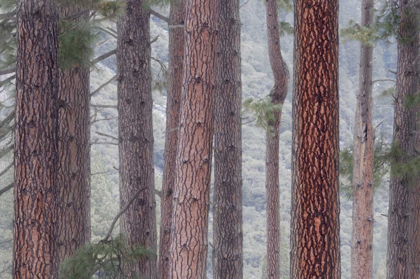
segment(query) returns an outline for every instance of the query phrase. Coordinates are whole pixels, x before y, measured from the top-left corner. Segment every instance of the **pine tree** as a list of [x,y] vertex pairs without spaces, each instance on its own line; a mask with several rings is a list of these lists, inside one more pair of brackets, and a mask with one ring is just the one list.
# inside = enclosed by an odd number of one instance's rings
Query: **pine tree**
[[242,147],[241,116],[242,94],[241,71],[241,25],[238,0],[218,1],[218,39],[216,61],[216,98],[214,130],[214,165],[215,169],[213,221],[214,250],[213,255],[213,278],[218,279],[228,278],[233,279],[243,279],[243,241],[242,218]]
[[14,278],[58,278],[58,248],[57,244],[58,230],[57,216],[58,202],[57,176],[58,154],[57,138],[58,120],[57,101],[59,88],[58,67],[58,14],[54,3],[48,0],[22,0],[18,2],[17,51],[17,83],[15,137],[15,210],[14,233],[14,259],[13,270]]
[[270,93],[270,100],[272,104],[280,108],[273,112],[273,118],[268,120],[268,129],[266,129],[266,187],[267,209],[267,278],[276,279],[280,279],[280,195],[279,172],[279,144],[281,117],[282,111],[281,107],[285,101],[288,91],[289,74],[287,66],[282,57],[280,45],[280,28],[278,14],[278,7],[277,0],[266,0],[266,12],[268,45],[270,62],[274,77],[274,86]]
[[[61,261],[70,256],[79,248],[90,241],[91,235],[90,204],[90,81],[90,70],[88,66],[74,63],[75,67],[65,68],[61,65],[59,73],[58,114],[59,123],[58,134],[58,150],[59,156],[58,179],[60,210],[58,219],[59,229],[59,256]],[[65,18],[79,13],[83,10],[77,6],[67,7],[62,5],[58,7],[62,27],[78,25],[85,25],[75,37],[71,36],[75,43],[86,38],[89,44],[90,29],[86,20],[87,12],[69,22],[63,22]],[[69,36],[69,27],[60,30],[64,36]],[[78,55],[89,62],[89,55],[85,52]],[[62,56],[66,55],[65,49],[60,49]],[[63,40],[59,47],[63,47]]]
[[339,179],[338,175],[339,167],[339,128],[338,78],[338,1],[316,1],[296,0],[295,5],[295,90],[293,105],[293,169],[292,178],[291,263],[291,278],[340,278],[340,267],[339,214],[340,210],[339,199]]
[[415,0],[399,1],[398,54],[397,82],[394,109],[393,159],[391,165],[391,176],[389,196],[388,233],[387,278],[415,278],[419,276],[420,256],[420,242],[418,234],[419,224],[419,199],[415,193],[418,189],[418,168],[412,168],[418,160],[418,138],[417,133],[418,125],[418,104],[409,106],[406,102],[418,95],[419,89],[418,69],[419,51],[419,37],[418,33],[420,4]]
[[209,206],[210,202],[210,181],[212,157],[213,122],[215,91],[215,59],[217,43],[217,8],[216,1],[208,0],[192,0],[187,2],[185,26],[185,50],[183,88],[180,117],[179,137],[176,164],[176,179],[174,195],[173,208],[170,269],[169,278],[179,278],[188,279],[205,277],[208,243],[207,239]]
[[160,237],[159,248],[159,279],[165,279],[169,277],[170,249],[172,214],[172,206],[176,175],[175,171],[176,165],[176,157],[178,141],[179,120],[183,73],[184,51],[184,30],[183,26],[185,22],[185,10],[186,0],[179,0],[177,1],[171,1],[169,23],[172,27],[169,30],[169,59],[168,82],[168,91],[166,113],[166,130],[164,160],[164,167],[162,184]]
[[[373,196],[374,186],[373,182],[374,164],[374,130],[372,126],[372,111],[373,107],[372,92],[372,78],[373,48],[371,44],[367,43],[361,43],[359,70],[359,90],[357,96],[357,104],[355,120],[353,156],[353,175],[352,179],[353,187],[353,223],[352,246],[352,278],[358,279],[371,278],[373,274],[373,224],[374,220],[373,213]],[[373,0],[364,0],[362,3],[361,27],[370,27],[373,20]]]
[[118,111],[119,119],[120,193],[121,209],[125,206],[135,192],[142,191],[138,199],[124,214],[121,219],[121,232],[125,234],[130,244],[144,246],[152,252],[152,256],[143,258],[137,263],[128,263],[125,267],[125,275],[130,276],[140,275],[152,279],[157,277],[156,262],[157,258],[156,253],[157,244],[155,200],[154,193],[154,171],[153,148],[154,143],[152,117],[151,65],[150,18],[149,12],[143,7],[144,1],[126,0],[126,13],[118,20],[118,36],[117,59],[119,76],[118,81]]

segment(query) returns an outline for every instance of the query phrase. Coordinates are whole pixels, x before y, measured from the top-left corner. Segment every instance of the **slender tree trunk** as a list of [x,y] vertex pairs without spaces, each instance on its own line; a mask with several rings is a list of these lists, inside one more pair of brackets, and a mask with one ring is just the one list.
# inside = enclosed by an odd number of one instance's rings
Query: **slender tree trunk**
[[18,5],[18,16],[17,37],[18,41],[17,60],[17,85],[14,156],[15,172],[15,186],[14,251],[13,278],[58,278],[58,253],[57,238],[58,234],[57,213],[58,206],[57,171],[58,158],[57,151],[58,114],[57,110],[58,78],[58,15],[54,4],[47,0],[19,0]]
[[169,278],[196,279],[204,279],[205,277],[208,242],[207,238],[208,228],[208,217],[210,200],[209,196],[212,155],[213,121],[215,90],[215,61],[217,42],[217,10],[216,1],[208,0],[188,0],[186,10],[184,74],[181,107],[179,137],[176,164],[176,179],[173,204],[170,269]]
[[128,239],[129,243],[146,247],[153,252],[151,256],[142,258],[138,263],[127,263],[125,271],[128,276],[140,275],[151,279],[157,278],[156,258],[156,249],[157,243],[155,201],[154,192],[154,172],[153,147],[154,143],[152,119],[152,111],[153,105],[151,87],[151,74],[150,13],[142,8],[143,1],[133,0],[126,0],[126,13],[118,22],[118,37],[117,60],[119,74],[118,93],[119,131],[120,173],[120,193],[121,207],[124,207],[134,194],[143,189],[138,199],[123,215],[121,219],[121,231]]
[[400,19],[398,53],[397,89],[394,108],[394,134],[393,141],[394,149],[397,149],[400,156],[394,156],[391,168],[391,178],[389,194],[388,240],[387,271],[387,279],[417,278],[410,275],[415,274],[415,261],[420,257],[414,254],[419,245],[416,239],[418,232],[413,232],[409,229],[416,229],[416,210],[410,207],[415,204],[416,199],[410,191],[410,189],[415,189],[416,179],[417,175],[413,174],[402,176],[395,172],[399,165],[406,163],[417,156],[415,147],[416,141],[417,112],[417,107],[406,107],[406,97],[415,95],[419,88],[419,80],[415,73],[416,63],[412,63],[417,60],[419,54],[418,45],[416,12],[419,4],[417,0],[400,0]]
[[[280,200],[279,177],[279,140],[282,109],[274,112],[274,119],[268,123],[268,128],[266,134],[266,179],[267,217],[267,278],[272,279],[280,279]],[[287,66],[282,57],[280,43],[280,31],[277,0],[266,0],[266,7],[267,33],[270,62],[274,77],[274,86],[270,93],[271,101],[274,105],[283,105],[288,92],[288,88],[289,74]]]
[[340,278],[339,205],[338,173],[339,169],[339,117],[338,82],[338,0],[327,1],[295,0],[295,88],[293,114],[294,118],[293,127],[293,170],[291,240],[291,278],[315,278],[336,279]]
[[[79,248],[90,241],[91,230],[90,223],[90,114],[89,106],[90,102],[90,69],[87,67],[76,67],[59,71],[59,89],[58,98],[59,114],[58,151],[59,155],[58,182],[60,196],[59,227],[59,256],[61,261],[70,256]],[[60,16],[65,17],[80,12],[80,8],[59,7],[59,12]]]
[[[166,113],[166,132],[164,162],[164,168],[162,184],[161,207],[161,218],[159,252],[159,279],[167,279],[169,276],[170,243],[171,235],[172,206],[176,175],[175,169],[176,167],[176,158],[178,141],[179,119],[183,77],[184,49],[184,28],[169,28],[169,64],[168,91]],[[179,25],[183,25],[185,20],[185,0],[171,1],[169,21],[171,26]]]
[[[374,131],[372,125],[372,78],[373,48],[369,45],[362,44],[361,45],[359,71],[359,91],[357,97],[357,106],[355,120],[353,156],[353,221],[352,244],[352,278],[357,279],[367,279],[372,278],[373,272],[373,224],[374,220],[373,211],[373,176],[374,142]],[[361,25],[364,27],[369,27],[372,19],[373,7],[373,0],[363,0],[362,5]]]
[[239,9],[239,0],[227,0],[218,2],[218,38],[216,62],[216,97],[214,133],[215,148],[214,152],[215,160],[215,170],[213,222],[214,249],[213,254],[213,279],[243,279],[243,242],[242,219],[242,153],[241,130],[242,89],[241,78],[241,48],[240,44],[241,32],[241,25]]
[[[412,192],[409,195],[409,213],[410,219],[408,233],[409,244],[408,259],[409,266],[408,267],[408,278],[420,278],[420,181],[420,174],[414,174],[415,184],[408,189]],[[413,88],[417,85],[417,90],[414,91],[414,94],[420,95],[420,32],[418,28],[420,25],[420,2],[416,0],[415,6],[412,11],[415,16],[410,19],[413,20],[413,25],[417,27],[414,37],[418,38],[412,43],[415,45],[413,49],[413,57],[417,57],[413,62],[413,77],[418,77],[411,80]],[[417,118],[415,146],[417,159],[419,159],[420,149],[420,105],[417,103],[416,112],[416,120]]]

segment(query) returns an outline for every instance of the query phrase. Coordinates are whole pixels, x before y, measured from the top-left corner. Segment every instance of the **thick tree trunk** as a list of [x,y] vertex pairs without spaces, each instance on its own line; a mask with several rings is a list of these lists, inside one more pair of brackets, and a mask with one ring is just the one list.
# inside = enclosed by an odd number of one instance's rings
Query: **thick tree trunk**
[[293,114],[294,118],[293,127],[293,169],[291,239],[291,278],[315,278],[336,279],[340,278],[339,205],[338,173],[339,169],[339,114],[338,91],[338,0],[329,1],[295,0],[295,88]]
[[58,160],[57,145],[58,120],[57,111],[58,79],[58,15],[54,4],[47,0],[19,0],[18,5],[18,16],[17,37],[18,41],[17,60],[17,85],[14,156],[15,172],[14,260],[13,265],[13,277],[30,279],[37,278],[58,278],[58,250],[57,241],[58,233],[57,212],[58,208],[57,169]]
[[[170,243],[171,235],[172,206],[176,175],[175,169],[176,167],[176,158],[178,141],[179,119],[183,77],[184,49],[184,28],[169,28],[169,65],[168,88],[166,115],[166,131],[164,161],[164,168],[162,184],[161,207],[161,220],[159,250],[159,279],[167,279],[169,276]],[[171,1],[169,21],[171,26],[182,25],[185,23],[185,0]]]
[[[373,176],[374,142],[374,131],[372,125],[372,78],[373,48],[369,45],[361,43],[359,75],[359,91],[357,97],[357,104],[355,120],[353,156],[353,221],[352,244],[352,278],[357,279],[367,279],[372,278],[373,254],[373,224],[374,220],[373,211]],[[363,0],[362,5],[361,25],[365,27],[370,26],[373,10],[373,0]]]
[[[268,128],[266,134],[266,179],[267,217],[267,278],[276,279],[280,279],[280,200],[279,177],[279,142],[281,118],[282,110],[274,112],[274,119],[268,123]],[[270,93],[271,100],[274,105],[283,105],[288,92],[288,88],[289,74],[287,66],[282,57],[280,43],[280,31],[277,0],[266,0],[266,7],[267,33],[270,62],[274,77],[274,86]]]
[[[61,261],[70,256],[79,248],[89,241],[91,236],[90,217],[90,112],[90,69],[87,67],[76,67],[59,71],[59,90],[58,97],[59,115],[58,150],[59,155],[58,182],[60,197],[60,208],[58,220],[59,228],[59,256]],[[59,7],[59,12],[60,16],[64,17],[75,14],[81,10],[77,8]]]
[[181,104],[180,125],[176,167],[176,179],[173,206],[170,270],[168,278],[197,279],[205,279],[208,242],[207,238],[208,224],[210,181],[212,156],[213,122],[215,91],[215,64],[217,41],[217,10],[216,1],[208,0],[189,0],[186,7],[185,44],[183,91]]
[[126,13],[118,22],[118,37],[117,60],[119,74],[118,93],[120,171],[120,193],[121,207],[124,207],[134,194],[141,190],[139,197],[135,203],[124,213],[121,219],[121,231],[128,239],[129,243],[146,247],[153,252],[151,256],[142,258],[136,263],[128,263],[124,268],[129,277],[136,273],[147,278],[153,279],[157,277],[156,254],[157,243],[155,202],[154,191],[154,171],[153,148],[154,143],[152,119],[152,111],[153,105],[151,87],[151,74],[150,13],[142,8],[143,1],[133,0],[126,0]]
[[241,25],[239,9],[239,0],[218,1],[218,38],[216,62],[216,84],[215,131],[214,137],[215,145],[214,155],[215,159],[215,170],[213,222],[214,249],[213,254],[213,279],[243,279],[243,242],[242,219],[242,153],[241,130],[242,89],[241,78],[241,49],[240,45],[241,31]]
[[419,5],[417,0],[400,0],[400,19],[398,53],[397,89],[394,108],[394,133],[393,142],[394,148],[398,150],[401,155],[393,158],[394,162],[391,166],[391,178],[389,194],[388,241],[387,270],[387,279],[417,278],[410,275],[415,274],[416,258],[419,259],[418,241],[416,238],[419,231],[413,232],[409,229],[416,229],[416,211],[414,207],[410,208],[416,201],[416,197],[409,190],[415,190],[416,176],[414,173],[403,176],[395,173],[395,169],[400,165],[408,162],[412,159],[417,156],[415,146],[416,142],[417,108],[406,106],[406,101],[407,96],[412,96],[417,93],[419,86],[418,76],[414,75],[416,63],[412,63],[417,60],[419,55],[418,44],[418,39],[416,31],[418,24],[415,15]]

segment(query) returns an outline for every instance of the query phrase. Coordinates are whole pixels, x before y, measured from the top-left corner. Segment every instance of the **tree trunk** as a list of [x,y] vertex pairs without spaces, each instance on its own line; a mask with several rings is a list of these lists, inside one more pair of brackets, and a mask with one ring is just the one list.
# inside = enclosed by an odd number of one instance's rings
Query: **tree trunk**
[[[60,211],[58,219],[59,229],[59,256],[61,261],[70,256],[79,248],[90,241],[91,228],[90,223],[90,110],[90,68],[79,66],[72,68],[59,71],[59,85],[58,102],[59,112],[58,147],[59,158],[58,179],[58,184],[60,191]],[[80,8],[59,7],[59,12],[60,16],[65,17],[80,12]]]
[[[373,176],[374,142],[374,131],[372,125],[372,78],[373,48],[369,45],[362,44],[361,43],[359,74],[359,91],[357,97],[357,104],[355,120],[353,156],[353,218],[352,247],[352,278],[357,279],[367,279],[372,278],[373,272],[373,224],[374,220],[373,211]],[[369,27],[372,19],[373,9],[373,0],[363,0],[362,5],[361,25],[364,27]]]
[[340,210],[339,199],[339,182],[338,178],[339,164],[339,113],[338,90],[338,0],[329,1],[295,0],[295,88],[293,114],[294,118],[293,127],[293,166],[291,240],[291,278],[315,278],[336,279],[340,278],[340,269],[339,214]]
[[[166,113],[166,132],[164,162],[164,168],[162,184],[161,207],[161,218],[159,250],[159,279],[167,279],[169,276],[169,268],[171,231],[172,211],[172,206],[176,175],[175,169],[176,167],[176,159],[178,140],[179,119],[182,88],[184,53],[184,28],[169,28],[169,64],[168,91]],[[169,21],[171,26],[179,25],[183,25],[185,20],[185,0],[171,1]]]
[[156,249],[157,243],[155,202],[154,191],[154,171],[153,148],[154,143],[152,119],[152,110],[153,106],[151,86],[151,72],[150,13],[142,8],[143,1],[133,0],[126,0],[126,13],[118,22],[118,35],[117,62],[119,74],[118,93],[119,137],[120,167],[120,193],[121,207],[124,207],[134,194],[142,190],[137,200],[123,215],[121,219],[121,232],[126,235],[130,244],[143,246],[149,249],[153,254],[148,257],[144,257],[136,263],[125,263],[125,273],[129,276],[136,274],[153,279],[157,277],[156,258]]
[[395,172],[399,165],[404,164],[408,162],[417,156],[415,148],[417,118],[416,107],[407,108],[405,99],[416,94],[419,88],[419,83],[418,78],[414,73],[416,60],[419,54],[417,37],[416,32],[417,26],[415,10],[418,10],[418,1],[414,0],[400,0],[400,19],[398,53],[397,89],[394,108],[394,130],[393,143],[394,149],[397,149],[400,156],[394,156],[391,168],[391,177],[389,195],[388,240],[387,271],[387,278],[391,279],[414,278],[409,275],[415,274],[415,258],[419,259],[419,255],[412,254],[418,247],[418,241],[415,240],[417,232],[411,232],[410,229],[415,229],[416,215],[416,211],[410,212],[410,208],[416,200],[413,194],[409,194],[410,190],[416,188],[414,184],[416,183],[415,174],[401,175]]
[[[274,119],[269,121],[266,133],[266,179],[267,217],[267,278],[272,279],[280,279],[280,200],[279,177],[279,142],[281,118],[282,110],[274,111]],[[282,57],[280,43],[280,31],[277,0],[266,0],[266,7],[267,33],[270,62],[274,77],[274,86],[270,93],[271,102],[275,105],[283,105],[288,92],[288,88],[289,74],[287,66]]]
[[215,92],[215,61],[217,42],[217,10],[216,1],[208,0],[191,0],[187,2],[186,12],[184,74],[181,106],[179,138],[176,165],[176,179],[173,204],[171,247],[170,271],[169,278],[196,279],[204,279],[205,275],[208,243],[207,239],[211,166],[212,158],[213,120]]
[[58,208],[57,169],[58,160],[57,145],[58,120],[57,116],[58,72],[58,15],[54,4],[47,0],[19,0],[18,5],[18,16],[17,37],[18,41],[17,58],[17,85],[14,156],[15,176],[14,256],[13,269],[13,278],[58,278],[58,253],[57,238],[58,234],[57,213]]
[[214,152],[215,160],[215,169],[213,223],[214,250],[213,255],[213,279],[243,279],[243,242],[242,219],[242,153],[241,130],[242,89],[241,78],[241,48],[240,44],[241,32],[241,25],[238,0],[218,1],[218,38],[216,62],[216,97],[214,134],[215,148]]

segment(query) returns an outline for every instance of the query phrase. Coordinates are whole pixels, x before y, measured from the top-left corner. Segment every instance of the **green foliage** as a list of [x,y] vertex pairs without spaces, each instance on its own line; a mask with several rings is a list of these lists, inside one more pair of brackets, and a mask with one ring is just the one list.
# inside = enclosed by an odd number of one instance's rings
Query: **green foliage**
[[289,0],[277,0],[278,7],[280,11],[290,12],[293,11],[293,1]]
[[351,19],[348,25],[349,25],[349,27],[341,29],[341,34],[344,38],[346,41],[346,39],[351,40],[355,40],[359,41],[365,45],[372,46],[379,40],[377,26],[369,27],[365,26],[361,26],[357,23],[352,20]]
[[396,92],[396,86],[391,86],[393,87],[390,87],[384,90],[380,93],[380,97],[394,97]]
[[93,0],[89,1],[83,0],[54,0],[58,3],[65,6],[77,6],[84,9],[93,11],[104,17],[108,19],[115,19],[121,15],[125,13],[125,1],[121,0],[110,1],[98,0]]
[[279,22],[280,28],[280,36],[291,35],[295,34],[294,33],[294,29],[293,24],[292,26],[289,22],[281,21]]
[[273,127],[269,124],[275,120],[275,114],[281,112],[282,108],[282,105],[278,104],[277,105],[272,102],[270,98],[264,98],[257,100],[249,98],[244,101],[243,106],[244,109],[243,114],[252,113],[255,118],[257,126],[264,128],[267,131],[271,131]]
[[[391,151],[389,145],[382,139],[375,142],[374,150],[373,173],[373,184],[375,189],[377,189],[381,186],[383,178],[389,171]],[[353,191],[352,181],[353,171],[353,147],[343,149],[340,153],[340,186],[342,191],[348,199],[351,199]]]
[[90,279],[95,274],[100,273],[102,278],[129,278],[124,275],[122,268],[123,263],[128,264],[135,262],[142,258],[151,256],[151,253],[146,248],[138,246],[133,246],[129,245],[125,238],[120,235],[114,239],[109,241],[101,241],[95,244],[87,244],[76,252],[74,256],[67,259],[60,265],[60,279]]
[[59,55],[60,67],[64,69],[68,69],[73,67],[82,66],[89,66],[91,58],[93,54],[93,48],[92,50],[93,43],[97,38],[96,34],[91,34],[91,23],[83,20],[79,22],[75,23],[71,21],[66,20],[62,20],[60,23],[60,33],[61,33],[59,41]]

